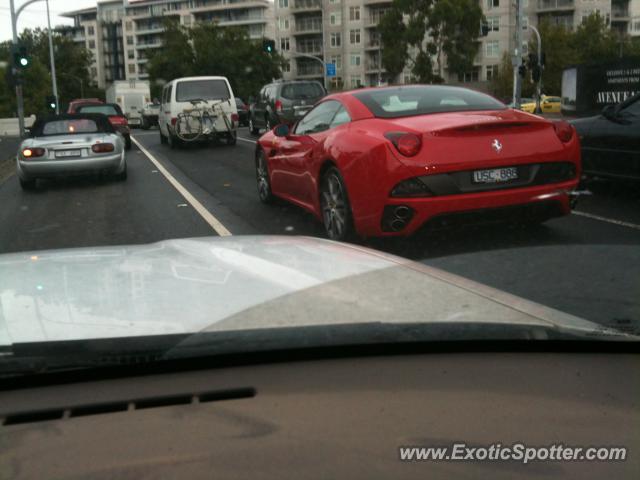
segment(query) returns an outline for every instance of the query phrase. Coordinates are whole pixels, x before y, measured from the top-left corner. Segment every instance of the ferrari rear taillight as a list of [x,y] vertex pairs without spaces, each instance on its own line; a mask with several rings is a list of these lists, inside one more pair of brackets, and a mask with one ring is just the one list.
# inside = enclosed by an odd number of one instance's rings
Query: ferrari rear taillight
[[128,121],[125,117],[117,116],[113,115],[115,116],[108,116],[109,120],[112,125],[128,125]]
[[26,148],[22,150],[22,152],[23,157],[30,158],[40,157],[44,155],[45,153],[45,149],[41,148]]
[[175,126],[177,122],[177,118],[176,117],[172,117],[174,118],[171,118],[171,125],[174,126]]
[[413,133],[403,132],[385,132],[385,137],[393,143],[398,152],[405,156],[410,157],[417,155],[421,148],[421,138],[417,135]]
[[575,130],[573,126],[565,121],[554,121],[553,124],[555,132],[559,139],[564,143],[568,143],[573,137]]
[[113,144],[109,143],[98,143],[93,145],[92,146],[91,148],[94,153],[104,153],[113,152],[115,148]]
[[280,100],[276,100],[275,105],[275,111],[279,113],[283,111],[283,106],[281,101]]
[[239,121],[239,115],[236,113],[232,113],[231,117],[231,121],[234,122],[234,123]]

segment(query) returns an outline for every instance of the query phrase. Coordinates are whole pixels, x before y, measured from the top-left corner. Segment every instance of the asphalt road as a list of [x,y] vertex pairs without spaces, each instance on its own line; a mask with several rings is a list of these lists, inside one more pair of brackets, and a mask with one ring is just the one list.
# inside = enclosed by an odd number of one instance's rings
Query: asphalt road
[[[184,149],[172,150],[160,143],[157,130],[134,132],[134,137],[146,152],[135,146],[128,156],[129,179],[121,183],[99,177],[43,182],[37,192],[22,192],[14,175],[0,183],[0,253],[63,247],[144,243],[170,238],[223,234],[274,234],[323,236],[323,230],[310,214],[283,202],[267,206],[257,200],[253,155],[255,139],[243,128],[237,146],[191,145]],[[507,226],[461,229],[431,234],[400,241],[371,241],[366,245],[447,270],[523,297],[600,323],[638,329],[640,325],[640,187],[601,182],[588,186],[592,194],[583,196],[576,212],[571,216],[550,221],[535,229],[519,229]],[[0,143],[0,161],[11,155]]]

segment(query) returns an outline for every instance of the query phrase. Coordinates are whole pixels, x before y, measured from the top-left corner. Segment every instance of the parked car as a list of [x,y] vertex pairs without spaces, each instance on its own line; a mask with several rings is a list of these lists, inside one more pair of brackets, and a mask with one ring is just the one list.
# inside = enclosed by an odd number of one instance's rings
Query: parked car
[[146,130],[158,124],[158,118],[161,106],[160,103],[147,103],[142,111],[142,121],[141,128]]
[[[561,113],[561,98],[556,96],[551,96],[541,95],[540,106],[543,113]],[[530,113],[535,113],[536,101],[535,99],[522,99],[521,104],[521,110]]]
[[609,105],[605,107],[600,115],[578,119],[571,120],[579,135],[582,149],[582,158],[584,173],[589,177],[601,177],[615,179],[640,180],[640,93],[617,105]]
[[226,77],[218,76],[202,76],[198,77],[187,77],[175,79],[165,85],[162,94],[162,104],[159,114],[160,143],[168,143],[172,149],[182,144],[176,133],[176,124],[178,115],[188,110],[192,110],[198,106],[191,102],[204,101],[209,107],[216,105],[224,111],[231,124],[231,131],[229,131],[222,116],[218,116],[212,124],[212,134],[202,138],[207,140],[221,138],[225,138],[228,144],[236,144],[237,130],[239,119],[234,96],[230,83]]
[[256,100],[252,105],[249,117],[249,127],[252,134],[258,134],[261,127],[268,131],[274,126],[281,123],[293,124],[301,118],[321,99],[327,94],[324,88],[318,81],[284,81],[266,85],[261,90]]
[[335,94],[324,99],[292,128],[284,123],[262,136],[256,145],[255,160],[259,199],[268,204],[275,195],[308,210],[323,222],[327,234],[331,239],[344,240],[353,236],[368,237],[410,235],[422,227],[439,228],[454,223],[493,222],[499,220],[535,223],[570,213],[572,202],[571,192],[577,187],[580,176],[580,146],[574,128],[566,122],[549,120],[511,109],[492,97],[466,88],[415,85],[364,89]]
[[31,129],[30,136],[21,143],[17,153],[17,172],[20,184],[23,189],[34,189],[38,178],[56,177],[101,172],[110,173],[120,180],[126,179],[127,167],[124,149],[124,141],[121,135],[117,134],[112,125],[104,115],[92,113],[78,113],[53,116],[37,120]]
[[85,99],[76,99],[71,101],[68,106],[67,113],[77,113],[79,107],[86,105],[99,105],[105,102],[97,98],[87,98]]
[[249,126],[249,109],[250,109],[249,105],[245,103],[240,97],[235,97],[236,105],[239,117],[239,126]]
[[131,143],[130,130],[127,119],[118,104],[106,104],[86,104],[80,105],[77,109],[77,113],[93,113],[106,115],[116,131],[123,135],[125,146],[127,150],[131,149]]

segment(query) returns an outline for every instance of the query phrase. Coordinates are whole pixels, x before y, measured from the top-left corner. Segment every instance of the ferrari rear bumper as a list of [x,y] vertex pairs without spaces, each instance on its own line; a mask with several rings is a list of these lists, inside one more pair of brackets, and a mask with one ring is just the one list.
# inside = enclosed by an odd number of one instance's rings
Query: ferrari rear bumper
[[379,215],[376,222],[355,222],[358,233],[363,236],[408,236],[423,228],[441,228],[463,224],[481,224],[511,221],[525,221],[533,219],[545,219],[567,215],[571,212],[573,192],[577,186],[577,180],[560,184],[515,189],[473,193],[449,196],[413,198],[389,198]]

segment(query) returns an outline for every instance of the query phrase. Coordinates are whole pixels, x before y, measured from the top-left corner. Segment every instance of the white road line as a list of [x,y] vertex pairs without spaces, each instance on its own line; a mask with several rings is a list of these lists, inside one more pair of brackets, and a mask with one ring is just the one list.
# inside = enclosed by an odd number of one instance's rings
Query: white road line
[[232,236],[231,232],[204,207],[190,192],[171,175],[155,157],[132,136],[131,137],[132,140],[174,187],[197,212],[213,229],[219,236]]
[[240,138],[238,135],[237,140],[239,140],[250,143],[254,144],[258,143],[256,141],[248,139],[241,137]]
[[612,224],[625,227],[630,228],[637,230],[640,230],[640,225],[613,219],[608,218],[579,211],[573,210],[572,214]]

